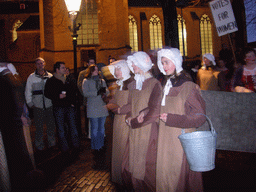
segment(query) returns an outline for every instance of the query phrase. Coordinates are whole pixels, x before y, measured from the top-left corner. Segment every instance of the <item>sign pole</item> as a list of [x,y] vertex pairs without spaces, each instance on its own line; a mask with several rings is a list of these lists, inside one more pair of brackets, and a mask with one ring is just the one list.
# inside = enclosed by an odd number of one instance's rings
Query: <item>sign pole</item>
[[234,50],[232,42],[230,35],[229,33],[228,35],[231,47],[234,60],[235,64],[237,61],[236,60],[236,56]]

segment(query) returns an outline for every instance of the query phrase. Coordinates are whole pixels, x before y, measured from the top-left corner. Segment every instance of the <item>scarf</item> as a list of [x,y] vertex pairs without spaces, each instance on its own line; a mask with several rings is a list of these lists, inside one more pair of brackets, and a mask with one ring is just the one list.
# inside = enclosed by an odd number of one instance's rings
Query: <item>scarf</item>
[[92,76],[91,79],[96,82],[96,88],[98,92],[102,86],[103,88],[102,82],[99,76],[97,74],[96,76]]

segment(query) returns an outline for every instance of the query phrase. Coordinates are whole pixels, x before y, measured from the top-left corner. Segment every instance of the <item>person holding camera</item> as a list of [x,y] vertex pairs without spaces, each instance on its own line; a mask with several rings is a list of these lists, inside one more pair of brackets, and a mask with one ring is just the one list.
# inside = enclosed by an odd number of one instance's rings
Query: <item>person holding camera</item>
[[107,88],[106,83],[99,75],[99,71],[97,66],[93,64],[89,66],[86,74],[82,84],[83,95],[87,98],[87,116],[89,119],[91,126],[91,148],[93,153],[95,157],[94,159],[96,163],[94,167],[95,169],[99,169],[104,165],[103,161],[100,157],[104,156],[104,143],[105,125],[106,117],[109,115],[108,110],[106,107],[106,104],[103,99],[110,93]]

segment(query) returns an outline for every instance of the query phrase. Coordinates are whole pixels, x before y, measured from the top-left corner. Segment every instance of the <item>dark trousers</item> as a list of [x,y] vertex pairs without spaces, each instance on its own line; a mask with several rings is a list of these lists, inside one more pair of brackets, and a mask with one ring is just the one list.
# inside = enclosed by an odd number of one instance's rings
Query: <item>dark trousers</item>
[[[62,152],[66,152],[67,151],[71,148],[73,147],[75,148],[79,148],[80,143],[77,128],[77,122],[76,111],[75,107],[54,107],[53,109],[57,130],[59,141],[60,148]],[[69,138],[70,138],[72,146],[69,146],[68,139]],[[67,131],[66,128],[65,123],[67,123]]]
[[44,145],[43,136],[44,138],[44,123],[46,124],[47,130],[47,134],[48,146],[49,148],[55,145],[56,144],[55,135],[55,126],[53,114],[53,108],[51,107],[44,109],[34,107],[33,110],[34,120],[36,129],[35,136],[35,145],[36,149],[41,150],[43,150],[45,146]]

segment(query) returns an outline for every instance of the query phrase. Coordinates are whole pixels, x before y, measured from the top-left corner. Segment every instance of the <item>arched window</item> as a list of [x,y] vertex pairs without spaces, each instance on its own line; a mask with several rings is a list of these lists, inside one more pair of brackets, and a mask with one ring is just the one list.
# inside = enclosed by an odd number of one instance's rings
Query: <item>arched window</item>
[[149,23],[150,39],[150,49],[153,50],[159,49],[162,48],[162,28],[160,18],[156,15],[154,15],[150,18]]
[[19,19],[15,24],[14,22],[12,33],[12,39],[13,43],[18,37],[17,36],[17,31],[16,30],[23,24]]
[[97,6],[97,2],[92,0],[88,0],[86,1],[82,1],[81,7],[81,11],[78,16],[76,22],[78,26],[78,23],[82,24],[80,28],[77,32],[78,35],[77,40],[77,44],[80,45],[86,45],[91,44],[89,45],[99,44],[98,27],[98,23]]
[[[186,26],[184,18],[183,19],[183,32],[182,29],[182,18],[180,14],[177,15],[178,25],[179,41],[179,48],[182,55],[185,56],[187,56],[187,37]],[[183,37],[184,39],[184,50],[183,47]],[[185,55],[184,55],[183,51],[185,51]]]
[[128,16],[129,20],[129,31],[130,45],[132,48],[131,52],[137,52],[138,50],[138,37],[137,30],[138,32],[137,27],[137,23],[135,19],[132,15],[130,15]]
[[212,30],[211,23],[210,19],[208,15],[205,14],[201,16],[200,23],[200,27],[201,43],[201,47],[202,55],[206,53],[210,53],[213,54],[213,50],[212,37]]

